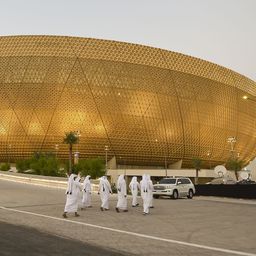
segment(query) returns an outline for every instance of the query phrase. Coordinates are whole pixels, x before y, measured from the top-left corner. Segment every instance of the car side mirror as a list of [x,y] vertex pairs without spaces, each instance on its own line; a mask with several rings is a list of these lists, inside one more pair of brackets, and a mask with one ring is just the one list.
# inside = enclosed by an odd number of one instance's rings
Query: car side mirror
[[176,183],[179,185],[182,183],[179,181]]

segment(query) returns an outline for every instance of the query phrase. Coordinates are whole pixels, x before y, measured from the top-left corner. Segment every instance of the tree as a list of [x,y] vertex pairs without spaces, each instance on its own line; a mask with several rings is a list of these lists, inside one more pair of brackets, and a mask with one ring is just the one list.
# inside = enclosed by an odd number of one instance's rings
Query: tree
[[241,171],[245,164],[245,162],[244,161],[237,158],[229,158],[226,163],[226,168],[231,171],[234,171],[235,173],[236,178],[238,181],[238,172]]
[[200,158],[193,158],[192,163],[195,169],[196,169],[196,173],[195,184],[198,184],[198,174],[201,169],[202,165],[202,159]]
[[63,143],[68,144],[69,146],[69,174],[73,173],[72,172],[72,150],[73,144],[77,144],[79,141],[79,137],[77,132],[71,132],[73,131],[66,133],[64,138]]

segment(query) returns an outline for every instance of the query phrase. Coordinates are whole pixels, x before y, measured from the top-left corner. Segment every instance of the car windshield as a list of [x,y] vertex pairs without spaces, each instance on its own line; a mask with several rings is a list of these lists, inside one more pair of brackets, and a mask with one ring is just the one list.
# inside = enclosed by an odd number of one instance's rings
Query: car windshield
[[159,184],[176,184],[176,179],[163,179],[161,180],[160,180]]

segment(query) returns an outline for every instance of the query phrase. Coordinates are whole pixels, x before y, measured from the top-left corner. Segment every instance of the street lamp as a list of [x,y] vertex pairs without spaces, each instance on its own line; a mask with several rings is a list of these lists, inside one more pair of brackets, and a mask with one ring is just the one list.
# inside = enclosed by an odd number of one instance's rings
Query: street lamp
[[59,151],[59,145],[57,144],[55,144],[55,157],[57,160],[58,149]]
[[207,156],[209,159],[209,167],[211,170],[211,152],[209,151],[207,152]]
[[[76,152],[74,152],[74,164],[78,164],[79,160],[79,154],[78,147],[78,143],[76,143]],[[76,130],[78,131],[74,131],[75,135],[78,139],[78,142],[81,136],[80,130]]]
[[231,151],[230,149],[231,155],[232,158],[234,155],[234,145],[236,142],[236,141],[235,137],[228,137],[227,142],[230,143]]
[[10,164],[10,153],[12,145],[10,144],[8,144],[8,153],[7,151],[8,159],[8,164]]
[[165,175],[167,178],[167,163],[166,154],[165,157]]
[[109,148],[106,144],[105,146],[105,172],[107,175],[107,153]]
[[248,97],[250,96],[245,95],[242,97],[244,100],[248,100],[256,102],[256,100],[252,98]]

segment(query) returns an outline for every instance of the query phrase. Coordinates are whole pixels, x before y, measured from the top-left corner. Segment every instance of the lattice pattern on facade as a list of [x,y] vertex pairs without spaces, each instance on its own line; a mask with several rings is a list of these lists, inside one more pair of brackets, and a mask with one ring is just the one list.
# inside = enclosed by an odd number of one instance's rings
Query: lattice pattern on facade
[[81,133],[80,144],[74,147],[83,157],[92,156],[103,156],[105,144],[109,146],[109,157],[116,156],[117,161],[124,164],[164,165],[165,160],[169,164],[182,158],[188,166],[193,157],[200,157],[207,161],[219,163],[225,161],[230,153],[227,138],[231,136],[236,137],[235,149],[242,159],[249,160],[256,155],[255,118],[256,114],[254,102],[242,101],[243,94],[256,96],[256,82],[230,70],[202,60],[174,52],[133,44],[85,38],[50,36],[14,36],[12,37],[0,37],[0,152],[2,160],[12,160],[29,156],[36,151],[56,151],[55,145],[58,144],[58,156],[63,158],[68,156],[67,146],[61,143],[65,132],[78,129]]

